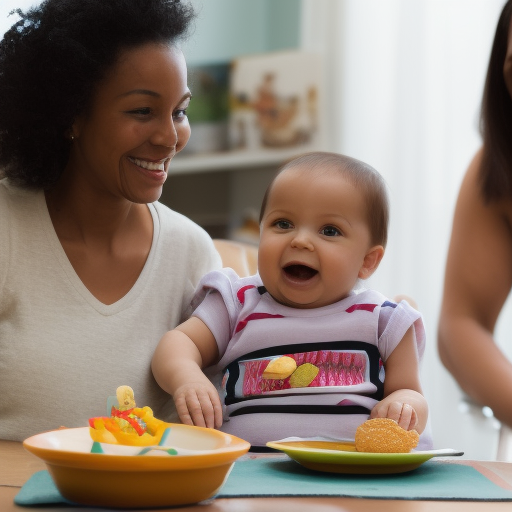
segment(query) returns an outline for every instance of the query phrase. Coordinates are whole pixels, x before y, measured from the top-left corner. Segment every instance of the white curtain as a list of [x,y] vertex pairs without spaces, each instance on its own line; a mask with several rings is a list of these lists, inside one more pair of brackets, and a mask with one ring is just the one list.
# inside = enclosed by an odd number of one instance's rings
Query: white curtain
[[[423,369],[424,390],[429,402],[436,446],[463,449],[472,457],[493,458],[496,440],[495,422],[477,417],[468,419],[459,409],[461,392],[439,362],[436,345],[436,336],[445,262],[453,211],[459,186],[466,167],[481,143],[478,131],[478,116],[486,69],[495,28],[504,0],[302,0],[302,45],[305,50],[320,52],[324,56],[325,100],[324,110],[330,117],[324,122],[326,147],[366,161],[382,173],[388,183],[391,203],[391,222],[389,244],[382,265],[368,284],[390,295],[404,293],[414,297],[424,315],[428,337],[428,346]],[[487,429],[482,446],[477,446],[477,427]],[[501,336],[510,339],[509,322],[500,328]]]

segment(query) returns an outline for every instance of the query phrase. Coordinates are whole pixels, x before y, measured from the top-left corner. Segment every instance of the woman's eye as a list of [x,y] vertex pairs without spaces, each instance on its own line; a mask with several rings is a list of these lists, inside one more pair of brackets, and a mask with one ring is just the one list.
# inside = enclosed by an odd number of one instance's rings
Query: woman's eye
[[325,226],[320,232],[321,234],[325,236],[332,237],[341,235],[341,233],[338,228],[337,228],[333,226]]
[[289,221],[283,220],[278,220],[280,221],[276,221],[274,224],[277,228],[285,230],[291,228],[291,224]]
[[176,110],[173,114],[173,118],[176,119],[182,119],[186,117],[187,117],[187,109],[185,108],[186,109],[182,109]]
[[151,114],[151,108],[147,107],[143,107],[145,108],[139,108],[128,111],[129,114],[131,114],[139,116],[147,116]]

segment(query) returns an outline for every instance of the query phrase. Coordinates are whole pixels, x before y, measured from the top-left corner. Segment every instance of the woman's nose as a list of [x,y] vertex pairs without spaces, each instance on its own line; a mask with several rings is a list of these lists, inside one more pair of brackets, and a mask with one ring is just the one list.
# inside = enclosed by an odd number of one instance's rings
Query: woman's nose
[[153,144],[158,145],[175,148],[177,153],[184,148],[190,137],[190,126],[187,119],[182,119],[178,122],[175,122],[174,118],[170,118],[162,121],[153,135],[152,140]]
[[169,147],[175,147],[178,142],[178,135],[173,119],[163,119],[157,124],[156,128],[151,137],[151,142],[155,145]]

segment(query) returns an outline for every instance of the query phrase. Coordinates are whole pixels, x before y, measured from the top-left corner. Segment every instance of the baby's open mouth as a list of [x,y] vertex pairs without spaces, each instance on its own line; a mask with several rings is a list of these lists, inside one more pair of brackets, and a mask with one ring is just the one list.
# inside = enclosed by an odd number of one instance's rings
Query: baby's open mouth
[[306,280],[310,279],[316,275],[318,271],[312,268],[305,265],[295,264],[287,266],[283,269],[287,275],[295,279],[302,280]]

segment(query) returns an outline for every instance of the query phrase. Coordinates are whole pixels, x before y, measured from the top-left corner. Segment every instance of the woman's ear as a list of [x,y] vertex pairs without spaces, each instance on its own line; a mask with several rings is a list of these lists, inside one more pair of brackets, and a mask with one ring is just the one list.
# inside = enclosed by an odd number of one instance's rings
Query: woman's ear
[[84,114],[82,113],[77,116],[73,122],[69,131],[70,138],[73,140],[79,137],[81,132],[84,119]]
[[378,267],[383,257],[384,253],[384,248],[382,245],[378,245],[371,248],[367,253],[364,258],[363,264],[360,269],[358,275],[359,279],[368,279],[374,272]]

